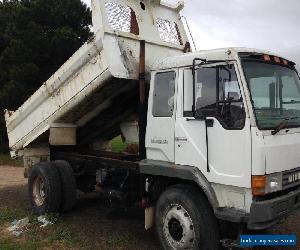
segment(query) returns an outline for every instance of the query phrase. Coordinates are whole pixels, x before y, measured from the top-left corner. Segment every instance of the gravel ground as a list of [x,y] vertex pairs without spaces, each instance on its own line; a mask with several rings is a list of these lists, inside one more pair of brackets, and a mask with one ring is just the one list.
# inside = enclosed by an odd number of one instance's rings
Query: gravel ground
[[[144,231],[143,211],[135,209],[126,209],[113,206],[109,204],[97,194],[82,195],[81,193],[76,206],[72,211],[62,215],[61,221],[64,227],[76,238],[75,243],[70,247],[64,249],[141,249],[145,250],[160,249],[156,235],[154,230]],[[23,177],[23,169],[19,167],[0,166],[0,209],[4,207],[11,209],[21,209],[28,213],[30,212],[27,196],[27,181]],[[300,240],[300,212],[297,211],[270,230],[259,233],[268,234],[296,234]],[[45,249],[57,249],[58,245],[55,243]],[[281,248],[283,249],[296,249],[294,248]],[[4,230],[2,225],[0,232]],[[297,249],[300,249],[299,241]],[[271,248],[275,250],[280,248]]]

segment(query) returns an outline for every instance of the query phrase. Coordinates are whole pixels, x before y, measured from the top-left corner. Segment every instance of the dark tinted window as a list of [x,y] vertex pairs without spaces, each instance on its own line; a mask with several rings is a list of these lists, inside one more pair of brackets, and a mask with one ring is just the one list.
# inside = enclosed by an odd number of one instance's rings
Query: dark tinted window
[[174,105],[175,81],[176,76],[175,72],[164,72],[162,73],[157,73],[155,77],[154,95],[153,104],[153,116],[158,117],[173,117]]
[[217,116],[222,123],[223,123],[225,127],[230,128],[243,128],[245,121],[245,112],[242,98],[236,73],[233,66],[229,65],[230,66],[219,67],[219,100],[217,112]]
[[[196,112],[200,113],[208,117],[216,117],[225,128],[232,129],[240,129],[244,127],[245,119],[245,112],[242,98],[236,73],[233,65],[225,65],[223,66],[205,68],[201,68],[196,71],[195,94],[196,108]],[[192,91],[185,85],[191,86],[192,82],[184,82],[184,116],[191,116],[192,113],[188,107],[190,106],[190,98],[192,98]],[[184,80],[188,80],[187,76]]]
[[197,70],[196,81],[195,90],[196,110],[200,109],[206,113],[206,115],[207,115],[211,116],[215,114],[216,102],[216,68],[202,68]]

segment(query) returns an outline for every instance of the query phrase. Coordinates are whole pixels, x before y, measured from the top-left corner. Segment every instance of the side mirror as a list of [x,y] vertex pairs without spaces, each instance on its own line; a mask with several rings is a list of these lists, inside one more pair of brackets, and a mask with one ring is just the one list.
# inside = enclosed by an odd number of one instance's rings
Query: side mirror
[[239,93],[235,92],[228,92],[228,94],[227,98],[230,100],[239,100],[240,98],[240,97]]

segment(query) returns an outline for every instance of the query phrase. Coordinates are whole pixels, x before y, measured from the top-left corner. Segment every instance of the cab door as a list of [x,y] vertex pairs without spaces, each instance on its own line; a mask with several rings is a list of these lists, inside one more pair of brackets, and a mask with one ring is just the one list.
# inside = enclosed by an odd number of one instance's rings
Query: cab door
[[194,119],[192,110],[193,100],[193,78],[191,69],[183,69],[180,73],[181,80],[178,91],[178,107],[176,116],[175,133],[175,163],[181,165],[197,166],[209,181],[221,184],[243,187],[251,187],[251,143],[250,122],[246,116],[242,92],[239,84],[240,80],[236,72],[236,67],[233,65],[220,65],[212,67],[203,67],[196,70],[195,89],[195,108],[197,112],[200,111],[206,116],[206,120]]
[[146,138],[147,159],[170,162],[174,163],[175,159],[174,152],[175,119],[176,97],[176,90],[178,75],[178,70],[166,70],[168,71],[153,72],[151,78],[150,95],[148,107],[147,129]]

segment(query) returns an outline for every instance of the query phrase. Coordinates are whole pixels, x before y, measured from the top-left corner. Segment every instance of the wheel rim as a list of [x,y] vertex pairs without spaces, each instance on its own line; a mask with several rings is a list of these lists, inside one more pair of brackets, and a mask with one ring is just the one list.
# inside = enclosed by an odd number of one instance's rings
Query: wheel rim
[[45,190],[44,179],[43,181],[42,177],[39,176],[35,178],[33,185],[33,199],[36,205],[38,206],[42,206],[44,204],[45,200]]
[[189,249],[193,248],[195,237],[195,231],[193,222],[189,214],[185,208],[178,204],[174,204],[169,206],[166,210],[165,215],[163,219],[163,230],[165,238],[173,249]]

